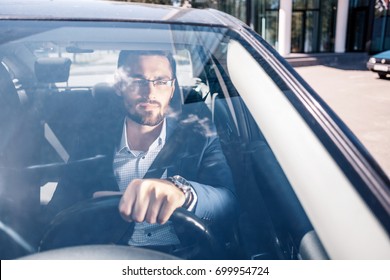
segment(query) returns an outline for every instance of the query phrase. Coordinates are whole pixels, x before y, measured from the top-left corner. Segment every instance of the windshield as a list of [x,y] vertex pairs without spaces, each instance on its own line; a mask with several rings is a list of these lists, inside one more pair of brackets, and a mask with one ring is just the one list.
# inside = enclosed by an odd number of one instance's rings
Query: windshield
[[[338,201],[354,201],[362,205],[351,184],[337,163],[301,115],[309,116],[305,108],[291,105],[289,99],[297,90],[286,84],[286,73],[262,50],[257,49],[242,35],[225,27],[197,25],[150,23],[41,21],[20,21],[2,20],[0,24],[1,35],[0,48],[0,132],[0,241],[5,249],[0,252],[2,258],[16,258],[40,251],[86,244],[117,244],[151,248],[185,259],[237,258],[262,259],[303,258],[297,247],[306,245],[322,258],[328,257],[313,228],[311,218],[317,215],[315,208],[322,200],[318,193],[329,194],[345,188]],[[315,226],[329,232],[328,219],[316,219]],[[325,217],[339,216],[336,207],[332,216],[323,211]],[[383,237],[382,229],[377,226],[377,234]],[[359,235],[355,237],[351,242],[359,243]]]
[[[230,143],[241,137],[236,113],[231,98],[238,95],[229,79],[226,67],[228,46],[236,35],[225,28],[143,23],[98,23],[14,21],[1,21],[3,34],[12,29],[12,36],[2,36],[0,55],[5,90],[1,121],[1,167],[2,218],[4,225],[12,229],[22,242],[10,248],[4,257],[10,258],[30,252],[66,246],[66,241],[58,245],[50,235],[53,220],[66,209],[108,191],[124,194],[130,183],[143,178],[161,178],[180,188],[185,194],[185,208],[201,218],[208,219],[209,211],[232,213],[237,203],[233,176],[230,166],[237,163],[226,163],[234,156]],[[133,234],[128,236],[125,243],[145,246],[175,243],[176,237],[160,238],[169,227],[154,228],[150,224],[164,218],[145,215],[140,217],[132,215],[138,220]],[[213,196],[222,201],[216,206],[208,203],[203,206],[204,195]],[[135,137],[137,128],[146,128],[149,132],[142,141]],[[165,52],[170,55],[169,66],[163,69]],[[146,238],[137,239],[137,232],[147,231]],[[155,160],[158,153],[171,160]],[[161,118],[154,119],[155,110],[161,112]],[[183,179],[191,192],[182,187]],[[215,230],[221,231],[224,225]],[[125,56],[123,64],[120,57]],[[30,210],[25,214],[26,206]]]

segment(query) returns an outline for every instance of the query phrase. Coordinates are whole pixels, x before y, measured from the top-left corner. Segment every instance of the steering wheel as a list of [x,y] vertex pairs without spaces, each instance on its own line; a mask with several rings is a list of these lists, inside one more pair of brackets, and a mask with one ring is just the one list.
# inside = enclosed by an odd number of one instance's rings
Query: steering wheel
[[[39,251],[44,251],[66,247],[86,245],[109,244],[126,245],[134,229],[134,222],[126,222],[121,216],[119,212],[118,207],[121,196],[116,195],[96,198],[87,200],[79,203],[59,213],[50,224],[40,243]],[[174,255],[180,258],[189,259],[220,259],[223,255],[223,247],[207,225],[199,218],[190,212],[182,208],[179,208],[175,210],[170,219],[181,244],[179,249]],[[153,259],[157,256],[152,256],[151,254],[149,258]],[[140,260],[146,255],[140,255]]]

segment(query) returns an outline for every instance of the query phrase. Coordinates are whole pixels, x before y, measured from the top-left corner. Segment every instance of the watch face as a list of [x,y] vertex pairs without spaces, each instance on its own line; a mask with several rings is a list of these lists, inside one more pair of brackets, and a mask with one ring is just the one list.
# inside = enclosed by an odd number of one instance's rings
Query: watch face
[[173,183],[179,188],[183,190],[185,193],[191,190],[190,184],[189,184],[187,180],[182,177],[178,175],[176,175],[172,177],[172,179]]
[[175,175],[171,177],[174,178],[172,179],[178,180],[182,179],[182,177],[178,175]]
[[178,175],[176,175],[172,178],[175,178],[173,179],[179,183],[179,184],[186,185],[188,184],[186,180],[182,177]]

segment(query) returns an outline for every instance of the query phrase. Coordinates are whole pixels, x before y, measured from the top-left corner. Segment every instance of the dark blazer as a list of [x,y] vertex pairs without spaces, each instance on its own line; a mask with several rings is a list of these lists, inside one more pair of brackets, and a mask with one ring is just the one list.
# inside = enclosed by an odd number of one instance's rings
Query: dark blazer
[[[213,129],[206,128],[199,122],[180,122],[172,118],[167,118],[167,138],[166,142],[175,141],[174,160],[164,163],[168,176],[179,175],[191,182],[198,196],[198,200],[194,211],[197,216],[212,223],[224,224],[232,219],[237,208],[237,204],[231,172],[221,148],[219,139]],[[92,197],[93,193],[97,191],[108,190],[119,191],[114,175],[113,164],[114,151],[121,138],[124,120],[124,112],[120,110],[114,113],[110,113],[97,107],[96,114],[89,125],[88,129],[84,129],[75,140],[75,144],[70,154],[70,160],[62,176],[52,199],[48,206],[50,213],[54,214],[70,206],[75,203]],[[102,105],[107,107],[107,103]]]

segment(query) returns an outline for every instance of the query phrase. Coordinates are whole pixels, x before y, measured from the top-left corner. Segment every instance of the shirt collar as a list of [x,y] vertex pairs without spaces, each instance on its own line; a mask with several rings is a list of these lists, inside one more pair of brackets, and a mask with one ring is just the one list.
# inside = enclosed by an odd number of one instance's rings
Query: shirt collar
[[[152,150],[156,148],[161,145],[164,145],[166,140],[167,131],[166,124],[166,120],[164,117],[163,124],[160,134],[157,138],[151,145],[148,150]],[[132,151],[128,145],[127,136],[127,128],[126,123],[127,117],[125,117],[122,132],[121,140],[118,149],[118,153],[125,151]]]

